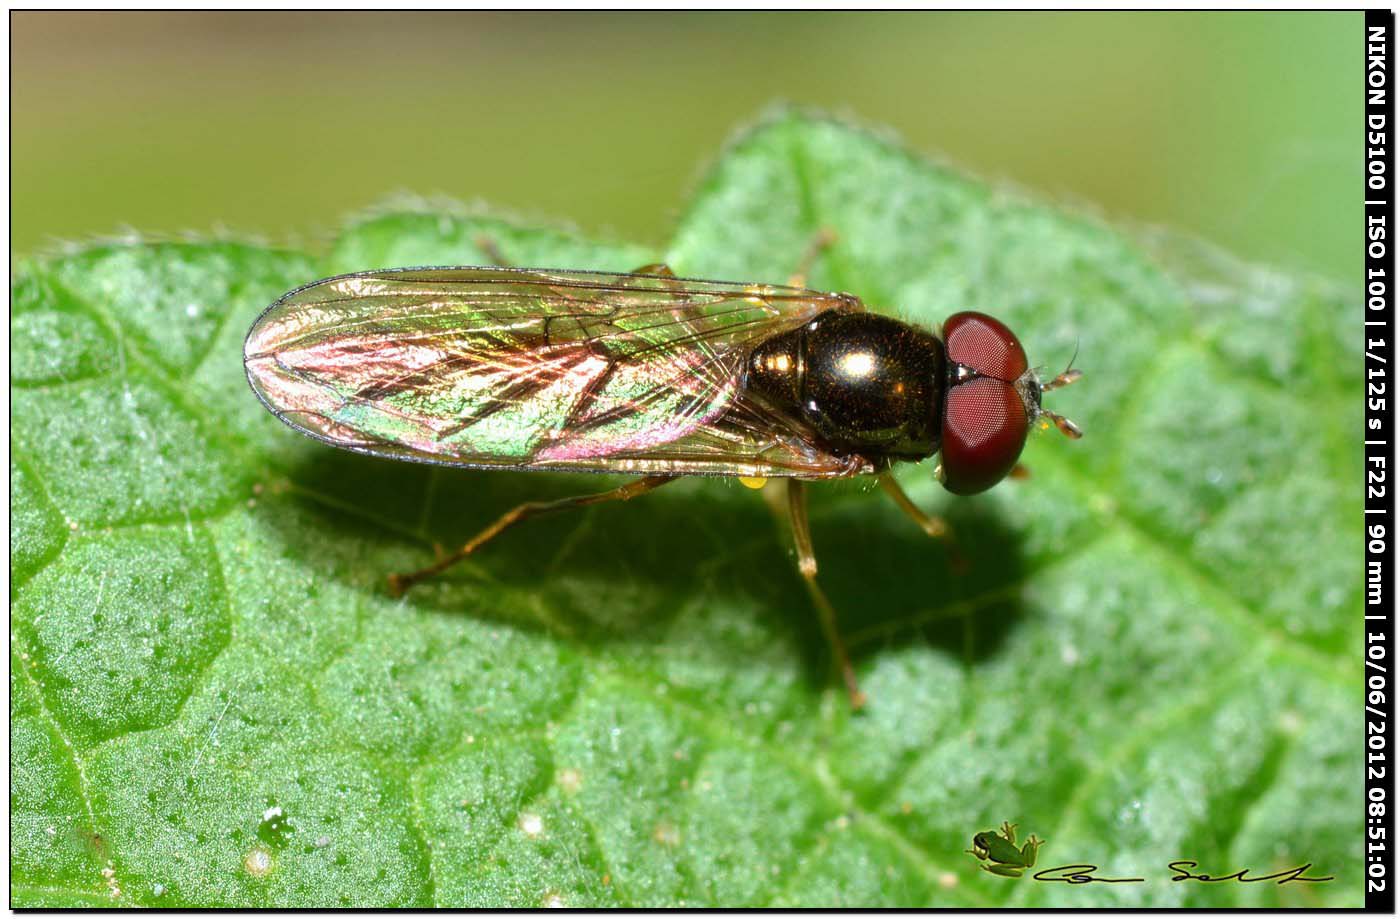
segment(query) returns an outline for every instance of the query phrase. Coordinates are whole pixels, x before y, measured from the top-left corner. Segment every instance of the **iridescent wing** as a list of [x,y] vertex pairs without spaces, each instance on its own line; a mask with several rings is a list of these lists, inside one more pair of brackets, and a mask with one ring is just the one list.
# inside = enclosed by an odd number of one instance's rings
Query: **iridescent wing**
[[770,409],[742,389],[745,362],[756,344],[831,309],[859,309],[855,298],[788,287],[675,279],[651,275],[494,268],[431,268],[368,272],[323,280],[285,295],[257,319],[245,340],[245,366],[250,384],[267,407],[290,426],[334,446],[393,458],[477,468],[827,478],[872,471],[861,457],[837,456],[822,449],[801,422]]

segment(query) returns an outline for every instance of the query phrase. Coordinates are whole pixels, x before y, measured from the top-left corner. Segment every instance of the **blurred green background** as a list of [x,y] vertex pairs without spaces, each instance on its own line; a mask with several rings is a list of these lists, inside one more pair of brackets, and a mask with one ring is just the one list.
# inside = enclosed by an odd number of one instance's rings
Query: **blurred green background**
[[21,256],[69,239],[133,228],[158,234],[226,228],[280,242],[315,243],[349,213],[401,190],[476,200],[645,243],[663,242],[701,167],[732,132],[777,100],[811,104],[897,130],[912,145],[983,176],[1023,185],[1056,202],[1096,209],[1116,221],[1170,225],[1256,259],[1350,280],[1359,274],[1362,13],[978,13],[818,14],[432,13],[12,13],[12,246]]

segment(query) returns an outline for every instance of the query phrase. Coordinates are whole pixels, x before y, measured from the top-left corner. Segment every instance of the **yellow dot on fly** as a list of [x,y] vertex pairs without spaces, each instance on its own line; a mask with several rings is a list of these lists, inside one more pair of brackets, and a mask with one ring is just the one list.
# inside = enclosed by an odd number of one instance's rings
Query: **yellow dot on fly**
[[737,478],[741,484],[748,488],[757,490],[762,488],[767,484],[767,477],[755,477],[741,476]]

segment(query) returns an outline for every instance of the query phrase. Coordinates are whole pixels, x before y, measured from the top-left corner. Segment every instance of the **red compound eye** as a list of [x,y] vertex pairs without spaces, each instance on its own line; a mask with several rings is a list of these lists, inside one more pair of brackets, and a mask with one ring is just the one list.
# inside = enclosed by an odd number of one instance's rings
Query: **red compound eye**
[[945,345],[950,362],[962,364],[981,375],[950,387],[946,397],[941,449],[945,488],[956,494],[969,495],[989,489],[1007,475],[1018,459],[1030,429],[1023,398],[1012,384],[1027,370],[1028,363],[1019,341],[1000,321],[981,313],[966,312],[952,315],[944,325]]
[[975,494],[990,488],[1006,476],[1017,461],[1027,437],[1029,426],[1023,401],[1014,387],[999,380],[984,377],[971,380],[954,387],[947,396],[941,449],[945,488],[954,493],[962,495]]
[[1023,348],[1014,334],[998,319],[976,312],[962,312],[952,315],[944,324],[944,340],[948,358],[952,361],[967,366],[982,375],[1013,383],[1027,370],[1028,364]]

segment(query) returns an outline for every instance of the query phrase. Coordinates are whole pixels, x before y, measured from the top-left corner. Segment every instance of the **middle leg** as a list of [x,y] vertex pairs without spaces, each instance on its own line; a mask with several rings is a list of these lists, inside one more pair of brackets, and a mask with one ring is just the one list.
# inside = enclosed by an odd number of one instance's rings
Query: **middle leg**
[[803,481],[789,477],[787,483],[788,509],[797,555],[798,567],[818,612],[825,635],[834,657],[834,661],[847,690],[852,708],[857,711],[864,706],[867,698],[860,689],[836,620],[835,611],[817,581],[817,566],[808,524],[806,497]]
[[[476,246],[490,261],[495,267],[510,268],[516,267],[507,259],[495,238],[487,234],[483,233],[474,238],[474,242]],[[663,263],[650,263],[627,272],[633,274],[650,275],[670,279],[675,279],[675,273],[669,266]]]

